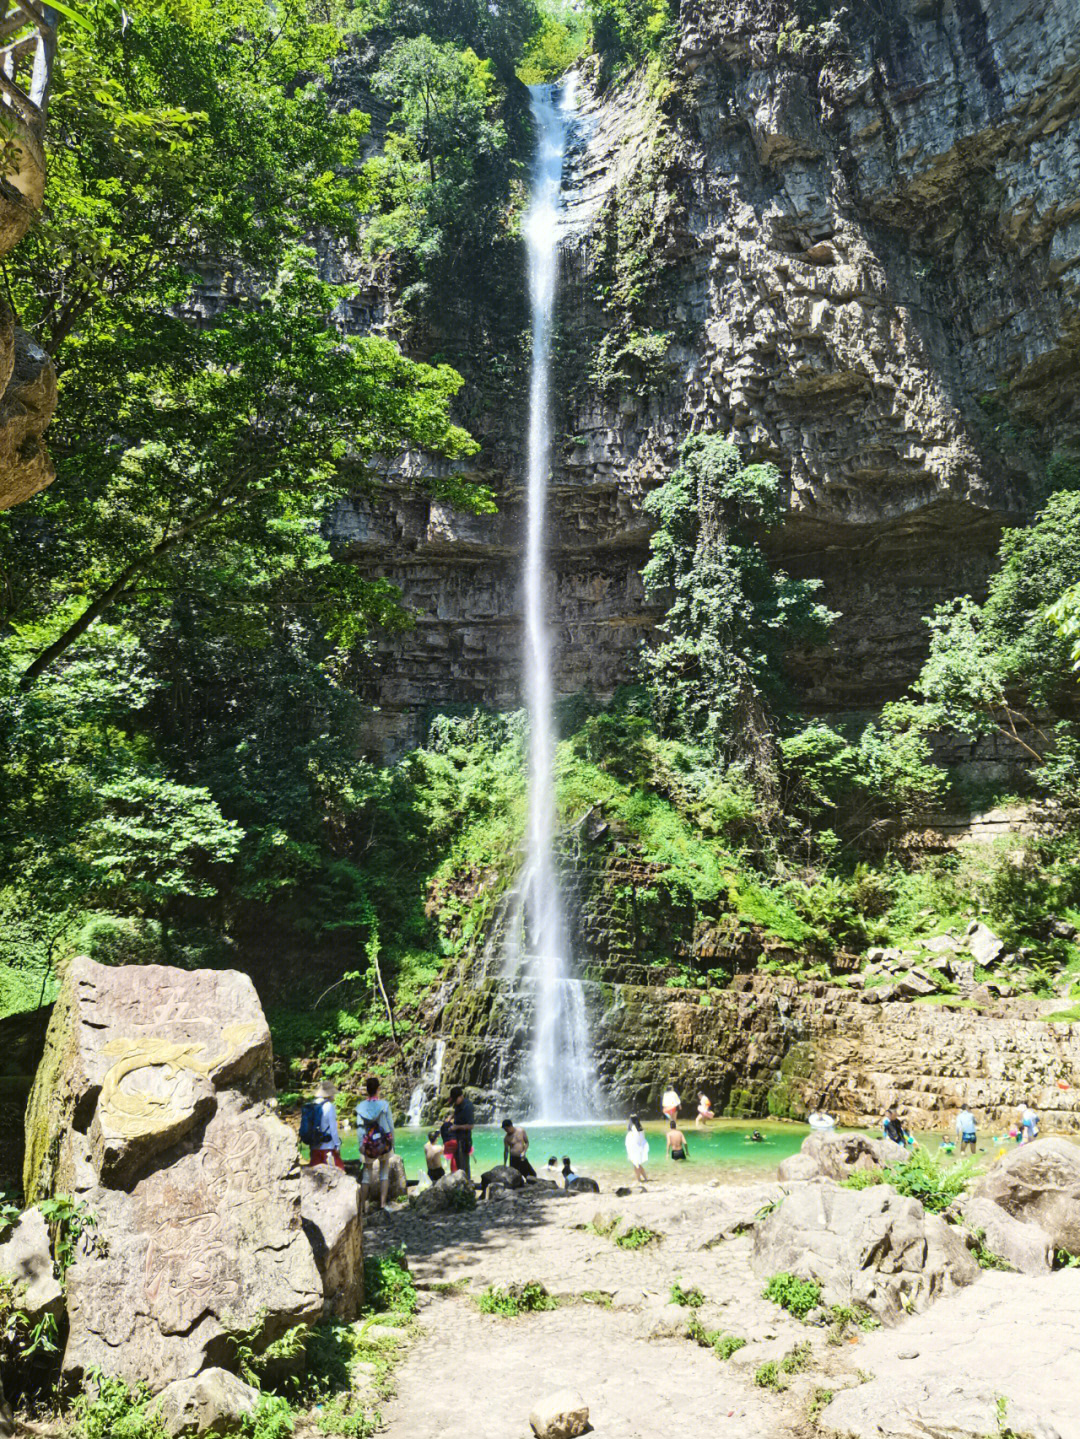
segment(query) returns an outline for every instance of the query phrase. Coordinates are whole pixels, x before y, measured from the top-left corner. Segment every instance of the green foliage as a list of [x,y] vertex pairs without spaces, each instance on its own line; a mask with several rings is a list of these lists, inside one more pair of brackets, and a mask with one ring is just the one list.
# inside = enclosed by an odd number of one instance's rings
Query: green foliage
[[880,1322],[872,1312],[859,1305],[852,1306],[834,1304],[828,1309],[831,1325],[827,1341],[832,1345],[837,1346],[841,1344],[850,1329],[855,1328],[866,1333],[880,1327]]
[[882,1170],[875,1168],[871,1169],[855,1169],[841,1181],[842,1187],[861,1191],[886,1182],[885,1174]]
[[88,1376],[90,1383],[88,1389],[76,1397],[72,1406],[74,1430],[79,1439],[166,1439],[167,1431],[145,1386],[131,1392],[123,1380],[111,1377],[95,1369]]
[[503,1289],[490,1285],[476,1300],[481,1313],[498,1315],[504,1317],[516,1317],[525,1313],[556,1309],[558,1305],[558,1299],[548,1293],[543,1284],[537,1281],[532,1281],[522,1284],[515,1284]]
[[754,1372],[753,1381],[756,1386],[769,1389],[775,1392],[781,1392],[786,1386],[781,1374],[778,1361],[770,1360],[761,1364]]
[[815,1388],[807,1408],[807,1421],[816,1426],[818,1418],[824,1410],[832,1401],[836,1391],[826,1388]]
[[567,0],[563,4],[545,6],[538,29],[526,45],[517,67],[517,78],[527,85],[556,81],[580,58],[588,41],[587,27],[583,15]]
[[779,1363],[779,1371],[784,1374],[793,1374],[801,1372],[809,1366],[812,1356],[812,1345],[808,1342],[803,1342],[786,1353]]
[[288,1439],[295,1431],[294,1411],[292,1404],[285,1396],[263,1393],[259,1396],[254,1413],[243,1417],[240,1430],[245,1439]]
[[412,1276],[409,1270],[404,1248],[400,1247],[381,1254],[367,1255],[364,1260],[365,1300],[368,1307],[376,1312],[384,1310],[413,1315],[417,1309],[417,1294]]
[[614,1243],[621,1249],[635,1251],[643,1248],[651,1244],[659,1242],[662,1238],[661,1234],[644,1226],[633,1226],[623,1232],[613,1235]]
[[687,1336],[702,1347],[711,1348],[722,1361],[728,1360],[733,1354],[746,1345],[748,1341],[744,1338],[716,1330],[708,1330],[701,1323],[696,1314],[690,1317],[687,1328]]
[[977,1170],[975,1159],[970,1157],[948,1165],[923,1148],[915,1148],[903,1163],[887,1166],[884,1171],[885,1181],[891,1185],[902,1195],[918,1199],[929,1212],[941,1213],[962,1193]]
[[106,1251],[103,1240],[96,1234],[97,1216],[84,1201],[73,1200],[70,1196],[59,1194],[38,1201],[37,1205],[49,1230],[56,1276],[63,1283],[67,1273],[76,1256],[76,1251],[80,1243],[102,1256]]
[[651,57],[661,60],[668,55],[675,33],[675,9],[670,0],[586,0],[586,10],[591,26],[591,37],[594,50],[601,59],[603,73],[607,78],[628,66]]
[[821,1292],[820,1286],[812,1281],[801,1280],[791,1273],[781,1272],[770,1277],[763,1292],[763,1297],[776,1303],[798,1319],[803,1319],[820,1304]]
[[977,1226],[972,1232],[973,1243],[971,1248],[979,1267],[987,1270],[1012,1271],[1012,1266],[1005,1258],[988,1248],[986,1241],[985,1229]]
[[683,1288],[680,1280],[676,1279],[671,1287],[671,1303],[697,1310],[704,1303],[704,1297],[700,1289],[693,1287],[687,1290]]
[[683,441],[680,464],[667,481],[645,499],[645,508],[658,522],[650,543],[652,557],[641,573],[648,594],[671,598],[660,631],[663,639],[643,655],[644,670],[653,689],[656,714],[662,732],[705,745],[728,760],[746,754],[762,765],[769,762],[760,752],[769,745],[763,707],[777,695],[780,656],[795,641],[822,638],[833,615],[812,598],[819,582],[795,581],[771,567],[747,527],[774,524],[781,514],[780,475],[772,465],[743,465],[737,448],[717,435],[701,434]]

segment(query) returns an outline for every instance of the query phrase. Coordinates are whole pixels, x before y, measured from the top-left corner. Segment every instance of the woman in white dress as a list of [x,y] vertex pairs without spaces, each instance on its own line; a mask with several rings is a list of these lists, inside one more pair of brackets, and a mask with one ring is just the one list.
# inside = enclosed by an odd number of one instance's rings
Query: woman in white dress
[[635,1178],[644,1186],[646,1179],[644,1168],[649,1156],[649,1146],[638,1115],[633,1113],[630,1118],[625,1139],[627,1157],[634,1170]]

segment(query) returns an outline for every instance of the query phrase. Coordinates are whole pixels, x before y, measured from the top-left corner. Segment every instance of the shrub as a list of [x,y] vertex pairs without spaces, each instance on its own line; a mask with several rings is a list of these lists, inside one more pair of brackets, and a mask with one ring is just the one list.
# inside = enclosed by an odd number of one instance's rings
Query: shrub
[[506,1317],[514,1317],[530,1312],[551,1310],[558,1307],[558,1300],[547,1291],[543,1284],[537,1281],[531,1281],[521,1285],[512,1285],[504,1290],[491,1286],[480,1295],[477,1302],[481,1313],[496,1314]]
[[773,1301],[797,1318],[802,1319],[820,1304],[821,1288],[816,1282],[801,1280],[791,1273],[782,1272],[771,1276],[763,1292],[763,1297]]
[[671,1301],[678,1305],[694,1309],[701,1308],[704,1298],[700,1289],[693,1287],[687,1290],[682,1287],[681,1281],[677,1279],[673,1284],[671,1290]]
[[929,1212],[941,1213],[961,1194],[977,1167],[973,1159],[969,1158],[947,1167],[924,1149],[915,1149],[904,1162],[886,1167],[883,1177],[902,1195],[918,1199]]
[[364,1269],[366,1306],[374,1311],[385,1310],[414,1314],[417,1308],[417,1294],[412,1276],[408,1269],[404,1248],[400,1247],[381,1255],[372,1255],[365,1258]]
[[104,1375],[100,1370],[93,1370],[88,1376],[96,1392],[79,1394],[71,1408],[75,1433],[82,1439],[167,1439],[167,1432],[161,1419],[150,1405],[149,1392],[144,1386],[131,1392],[123,1380]]
[[747,1339],[715,1330],[705,1329],[695,1313],[690,1319],[687,1329],[687,1337],[702,1347],[711,1348],[721,1360],[727,1361],[733,1354],[746,1345]]
[[628,1250],[637,1250],[660,1240],[662,1236],[658,1233],[646,1227],[640,1226],[635,1226],[622,1233],[614,1236],[614,1242],[618,1247]]
[[767,1361],[758,1367],[754,1374],[754,1384],[759,1387],[766,1388],[779,1392],[784,1389],[785,1385],[780,1373],[777,1361]]

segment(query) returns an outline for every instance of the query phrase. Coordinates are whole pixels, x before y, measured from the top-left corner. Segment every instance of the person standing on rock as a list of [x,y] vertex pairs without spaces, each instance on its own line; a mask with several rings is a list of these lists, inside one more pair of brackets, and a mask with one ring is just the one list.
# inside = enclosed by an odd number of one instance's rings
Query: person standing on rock
[[332,1082],[326,1081],[317,1086],[313,1103],[304,1106],[301,1114],[300,1141],[309,1145],[309,1164],[313,1166],[331,1163],[343,1169],[344,1165],[340,1155],[341,1144],[335,1102],[335,1087]]
[[375,1076],[370,1076],[365,1083],[367,1098],[356,1106],[356,1114],[360,1155],[363,1160],[362,1201],[366,1202],[374,1181],[376,1164],[379,1172],[379,1208],[385,1208],[388,1200],[390,1162],[394,1148],[394,1126],[389,1104],[379,1096],[380,1080]]
[[515,1127],[511,1119],[507,1118],[501,1123],[504,1134],[504,1164],[508,1164],[522,1174],[525,1179],[536,1178],[536,1171],[526,1157],[529,1144],[528,1132],[522,1127]]
[[625,1141],[627,1157],[633,1167],[635,1177],[643,1188],[648,1183],[644,1168],[649,1156],[649,1146],[638,1115],[633,1113],[629,1119]]
[[965,1108],[959,1113],[955,1122],[955,1129],[960,1142],[960,1151],[961,1155],[969,1152],[973,1155],[976,1151],[977,1131],[975,1118],[969,1110]]
[[475,1121],[473,1105],[465,1096],[462,1088],[458,1086],[451,1090],[454,1132],[457,1143],[457,1167],[464,1172],[467,1181],[471,1184],[471,1173],[470,1166],[472,1147],[472,1131]]

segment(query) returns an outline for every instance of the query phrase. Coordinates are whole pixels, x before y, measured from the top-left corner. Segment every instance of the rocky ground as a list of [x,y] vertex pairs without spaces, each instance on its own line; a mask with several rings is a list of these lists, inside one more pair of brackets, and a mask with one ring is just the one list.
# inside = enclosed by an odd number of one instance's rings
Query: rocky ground
[[[533,1407],[552,1391],[575,1390],[585,1399],[595,1433],[624,1439],[678,1432],[682,1439],[712,1438],[725,1423],[743,1439],[836,1432],[860,1436],[1031,1435],[1036,1439],[1080,1439],[1080,1395],[1068,1376],[1080,1372],[1080,1269],[1064,1269],[1037,1277],[995,1272],[947,1270],[926,1311],[866,1333],[855,1324],[838,1325],[819,1311],[805,1323],[765,1298],[760,1233],[784,1192],[807,1194],[811,1186],[796,1183],[729,1187],[698,1185],[619,1196],[530,1192],[481,1205],[475,1212],[425,1216],[406,1209],[389,1214],[367,1232],[369,1253],[404,1245],[422,1299],[417,1326],[395,1371],[393,1397],[381,1406],[384,1432],[396,1439],[468,1434],[476,1439],[527,1439]],[[481,1314],[476,1301],[484,1289],[539,1281],[560,1301],[557,1309],[508,1317]],[[728,1358],[692,1337],[695,1329],[746,1341]],[[894,1225],[876,1246],[883,1273],[923,1261],[886,1257],[898,1231]],[[638,1226],[661,1236],[637,1249],[620,1248],[612,1237]],[[696,1310],[671,1302],[675,1283],[704,1296]],[[866,1196],[822,1182],[822,1191],[864,1201]]]

